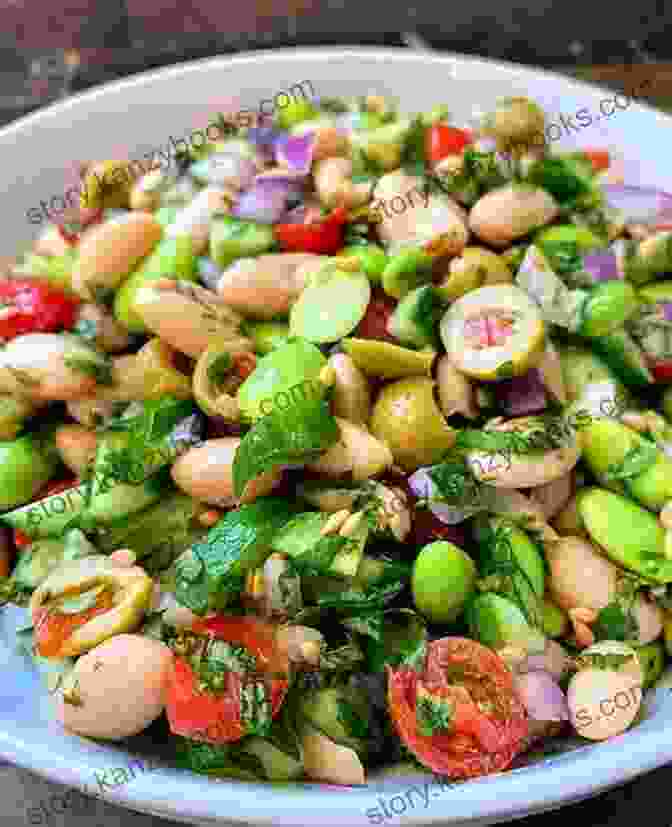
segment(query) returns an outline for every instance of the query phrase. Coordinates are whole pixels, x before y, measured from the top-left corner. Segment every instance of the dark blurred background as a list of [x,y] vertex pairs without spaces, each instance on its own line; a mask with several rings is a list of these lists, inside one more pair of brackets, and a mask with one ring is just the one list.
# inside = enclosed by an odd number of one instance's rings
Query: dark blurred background
[[[672,42],[666,32],[672,11],[662,0],[641,0],[634,4],[583,0],[473,1],[449,4],[423,0],[218,0],[0,0],[0,124],[5,124],[41,106],[97,84],[156,67],[203,57],[256,49],[301,46],[375,45],[402,48],[421,46],[507,60],[559,70],[620,89],[629,89],[646,77],[653,78],[651,103],[672,112]],[[522,827],[563,827],[574,818],[595,826],[629,827],[645,817],[650,827],[670,827],[669,789],[671,771],[666,767],[585,803],[517,822]],[[23,771],[4,766],[0,774],[0,820],[6,827],[29,823],[23,813],[36,804],[44,784]],[[159,827],[170,823],[161,819],[135,815],[101,803],[96,817],[52,816],[55,825]],[[16,818],[7,818],[10,801],[16,804]]]
[[661,106],[672,108],[672,64],[659,63],[672,59],[672,47],[666,34],[666,23],[672,15],[663,0],[640,0],[639,4],[548,0],[500,3],[495,0],[470,0],[464,3],[440,4],[433,0],[367,0],[246,0],[242,2],[201,0],[0,0],[0,122],[4,123],[71,92],[135,72],[200,57],[254,49],[301,45],[367,45],[404,46],[403,32],[416,32],[433,48],[481,55],[563,70],[621,87],[631,74],[650,70],[656,62],[656,96]]

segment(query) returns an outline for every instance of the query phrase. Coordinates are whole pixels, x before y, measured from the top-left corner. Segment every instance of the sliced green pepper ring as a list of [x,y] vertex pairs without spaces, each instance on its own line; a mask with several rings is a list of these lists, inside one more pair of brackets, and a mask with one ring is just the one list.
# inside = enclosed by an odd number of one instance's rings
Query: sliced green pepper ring
[[153,590],[153,581],[140,566],[124,567],[103,556],[92,556],[65,563],[57,568],[33,593],[30,604],[31,615],[34,619],[46,602],[76,596],[100,587],[112,590],[113,607],[108,611],[96,616],[75,630],[62,646],[60,656],[77,656],[115,635],[131,631],[139,625],[150,602]]
[[441,338],[451,361],[458,370],[469,376],[486,381],[508,378],[524,374],[540,360],[545,344],[545,325],[539,309],[521,289],[513,285],[499,284],[473,290],[453,303],[443,316],[440,327]]
[[213,341],[199,357],[195,367],[192,382],[194,397],[199,407],[209,416],[221,416],[231,422],[237,422],[240,418],[240,410],[235,393],[240,381],[230,373],[235,364],[231,353],[227,351],[226,346]]

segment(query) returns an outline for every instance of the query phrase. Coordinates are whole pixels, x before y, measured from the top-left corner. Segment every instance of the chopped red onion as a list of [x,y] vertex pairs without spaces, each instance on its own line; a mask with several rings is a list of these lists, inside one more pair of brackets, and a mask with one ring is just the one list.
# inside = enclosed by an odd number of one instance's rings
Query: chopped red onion
[[538,368],[532,368],[523,375],[498,382],[496,388],[496,394],[501,399],[504,412],[509,416],[515,417],[538,413],[547,408],[548,398],[541,373]]
[[279,165],[288,167],[290,171],[306,175],[310,172],[316,140],[315,132],[310,131],[300,135],[284,135],[274,143],[274,149],[276,161]]
[[612,280],[617,280],[623,278],[619,269],[616,254],[612,249],[604,249],[584,254],[582,269],[590,276],[593,283],[599,283]]
[[532,671],[518,675],[513,675],[519,696],[527,711],[530,718],[537,721],[569,721],[569,710],[566,697],[554,679],[546,671]]
[[672,322],[672,302],[665,302],[661,304],[663,315],[665,321]]
[[231,213],[236,218],[245,219],[267,224],[276,224],[285,213],[287,200],[293,188],[288,178],[279,176],[273,177],[266,177],[258,176],[252,188],[241,194]]
[[301,204],[291,210],[284,216],[283,221],[284,223],[299,224],[304,224],[308,213],[308,208],[305,204]]
[[642,187],[618,184],[605,184],[602,188],[609,207],[622,213],[623,220],[627,223],[649,224],[672,219],[672,195],[652,187]]

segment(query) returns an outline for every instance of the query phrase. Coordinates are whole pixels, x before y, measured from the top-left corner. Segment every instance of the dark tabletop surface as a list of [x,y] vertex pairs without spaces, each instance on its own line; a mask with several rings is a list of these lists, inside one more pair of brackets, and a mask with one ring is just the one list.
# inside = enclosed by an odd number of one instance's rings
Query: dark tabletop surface
[[[420,0],[356,3],[351,0],[255,0],[242,3],[162,0],[67,0],[1,0],[0,5],[0,125],[74,92],[146,69],[202,57],[255,49],[299,45],[372,45],[404,47],[418,43],[402,33],[415,32],[430,47],[555,68],[617,88],[631,87],[634,75],[654,78],[652,103],[672,111],[672,44],[665,28],[671,15],[662,1],[642,0],[636,4],[543,0],[497,4],[497,0],[471,0],[458,6]],[[149,816],[135,815],[98,801],[89,806],[61,810],[60,798],[67,790],[0,763],[0,819],[3,827],[45,823],[73,827],[110,827],[121,824],[136,827],[158,827],[174,823]],[[665,767],[583,803],[554,812],[519,820],[521,827],[563,827],[574,819],[596,826],[630,827],[644,817],[649,827],[670,827],[668,794],[672,773]],[[380,32],[381,20],[385,20],[386,32]]]

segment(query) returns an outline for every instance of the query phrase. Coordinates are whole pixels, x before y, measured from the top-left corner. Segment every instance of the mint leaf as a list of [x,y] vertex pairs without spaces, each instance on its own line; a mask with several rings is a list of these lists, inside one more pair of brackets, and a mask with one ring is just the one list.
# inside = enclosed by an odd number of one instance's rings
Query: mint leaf
[[243,438],[237,450],[233,465],[234,492],[237,497],[241,496],[247,484],[261,474],[281,465],[303,463],[316,459],[321,453],[338,440],[340,432],[335,418],[331,415],[327,400],[305,400],[285,410],[275,409],[256,423]]

